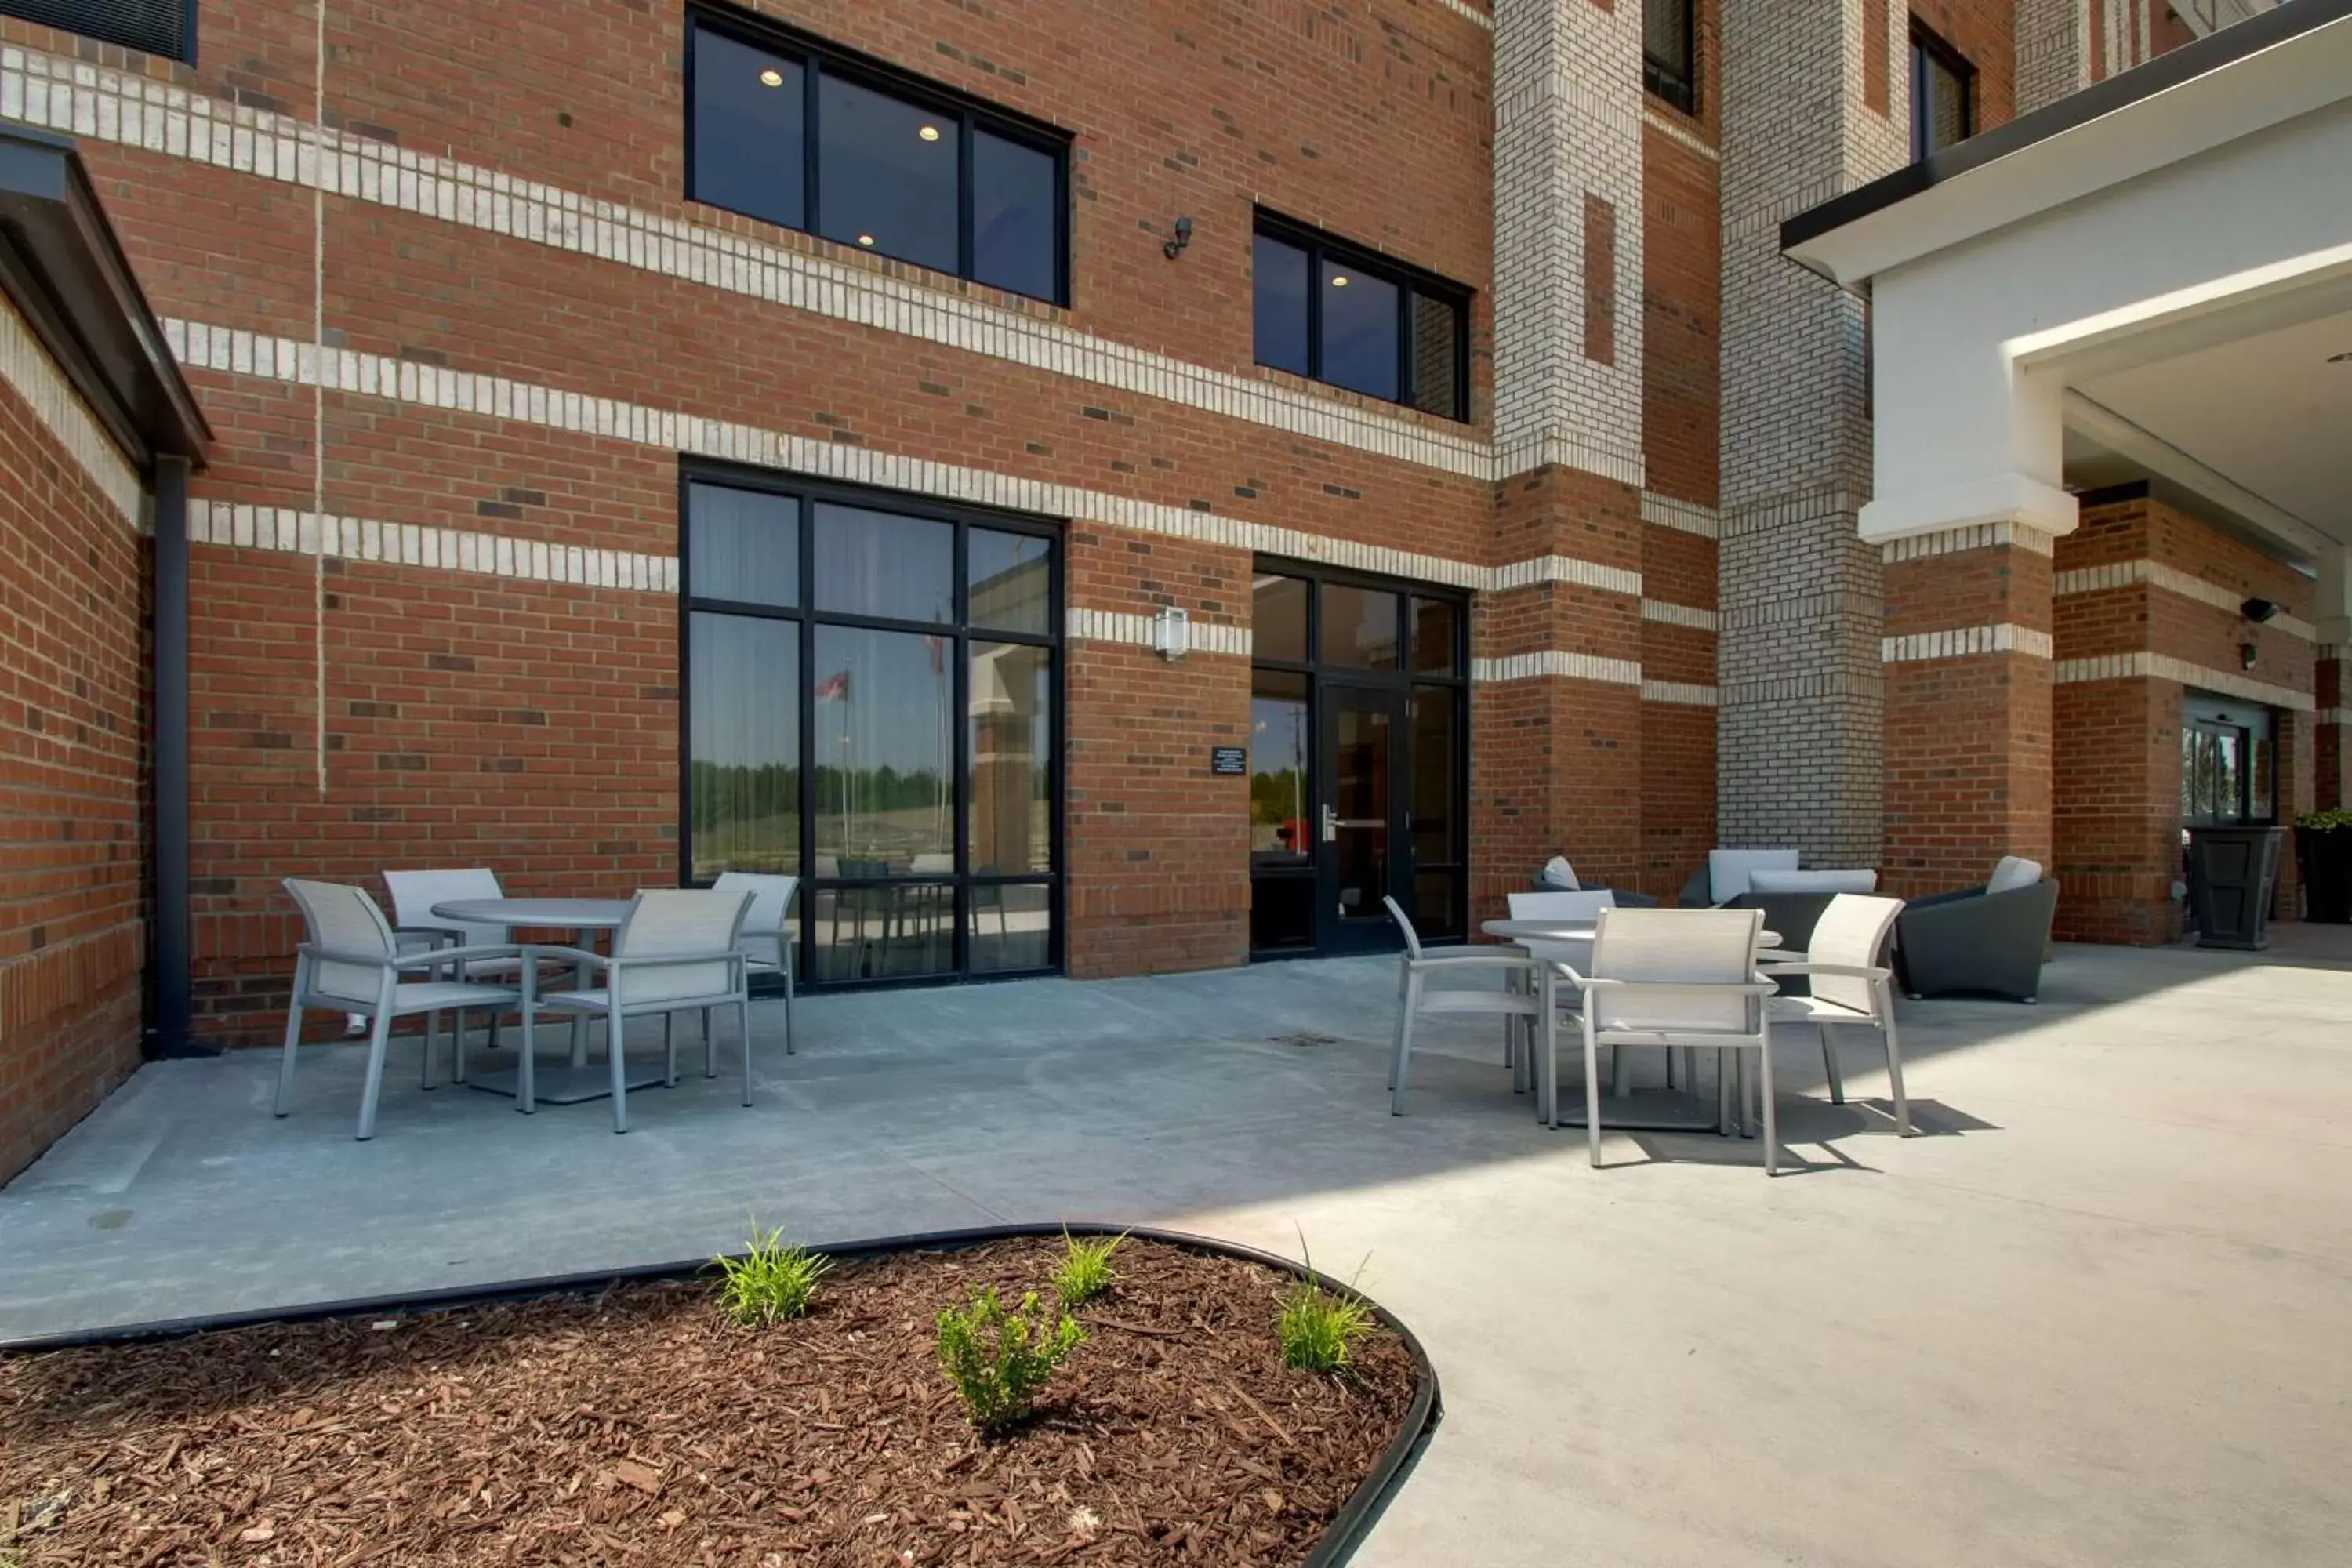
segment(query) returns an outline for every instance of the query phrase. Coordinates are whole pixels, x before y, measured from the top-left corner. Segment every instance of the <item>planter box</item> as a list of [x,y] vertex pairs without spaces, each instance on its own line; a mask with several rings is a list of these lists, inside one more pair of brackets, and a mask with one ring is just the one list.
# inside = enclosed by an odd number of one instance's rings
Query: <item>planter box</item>
[[2297,861],[2305,900],[2305,917],[2307,921],[2332,923],[2352,923],[2352,826],[2329,828],[2298,827],[2294,836]]

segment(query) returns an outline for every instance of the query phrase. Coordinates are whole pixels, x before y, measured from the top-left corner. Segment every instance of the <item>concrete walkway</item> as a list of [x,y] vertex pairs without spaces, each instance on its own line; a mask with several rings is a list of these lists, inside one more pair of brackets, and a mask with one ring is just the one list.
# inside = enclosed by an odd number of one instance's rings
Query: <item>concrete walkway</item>
[[[1417,1328],[1444,1377],[1448,1420],[1359,1560],[1363,1564],[2315,1564],[2345,1562],[2352,1505],[2340,1464],[2352,1433],[2352,942],[2292,927],[2271,955],[2063,949],[2037,1008],[1956,1001],[1906,1006],[1911,1090],[1927,1136],[1899,1143],[1870,1106],[1829,1107],[1809,1041],[1786,1041],[1784,1133],[1810,1168],[1768,1183],[1750,1143],[1704,1136],[1612,1139],[1612,1169],[1588,1168],[1581,1134],[1547,1134],[1508,1089],[1490,1025],[1432,1025],[1409,1118],[1389,1118],[1382,1086],[1393,968],[1369,959],[1087,985],[1063,982],[826,998],[803,1005],[802,1055],[763,1057],[758,1108],[738,1108],[726,1076],[632,1097],[632,1132],[616,1140],[600,1102],[520,1117],[487,1094],[415,1089],[414,1044],[395,1051],[377,1140],[355,1143],[356,1050],[307,1052],[295,1117],[269,1118],[274,1052],[151,1067],[0,1195],[0,1336],[692,1257],[740,1244],[749,1213],[811,1240],[1020,1219],[1096,1218],[1171,1224],[1295,1253],[1301,1227],[1321,1265],[1351,1273]],[[1885,1093],[1860,1040],[1845,1055],[1853,1094]]]

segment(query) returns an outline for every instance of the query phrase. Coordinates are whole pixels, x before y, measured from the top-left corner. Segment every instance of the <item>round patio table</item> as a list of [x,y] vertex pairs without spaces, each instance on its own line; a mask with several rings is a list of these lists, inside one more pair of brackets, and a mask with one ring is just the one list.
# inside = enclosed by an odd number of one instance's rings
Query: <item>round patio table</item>
[[[594,932],[614,931],[625,923],[635,900],[567,898],[501,898],[449,900],[431,906],[434,917],[457,922],[572,932],[575,946],[592,947]],[[558,1067],[535,1067],[534,1100],[546,1103],[571,1104],[611,1096],[609,1072],[587,1066],[587,1020],[576,1016],[571,1026],[571,1060]],[[515,1098],[520,1069],[502,1069],[470,1077],[469,1086]],[[630,1078],[631,1090],[666,1084],[663,1072],[655,1068],[644,1081]],[[587,965],[574,964],[574,984],[583,986],[588,983]]]
[[[1629,1086],[1627,1052],[1612,1051],[1612,1082],[1601,1101],[1601,1125],[1608,1130],[1674,1131],[1727,1131],[1720,1104],[1706,1106],[1691,1089],[1634,1090]],[[1482,932],[1526,946],[1537,963],[1543,1028],[1556,1038],[1559,952],[1568,943],[1589,944],[1597,933],[1597,920],[1503,920],[1483,921]],[[1556,1112],[1560,1123],[1580,1128],[1585,1123],[1581,1104],[1556,1108],[1557,1086],[1538,1084],[1538,1120],[1548,1120]],[[1762,930],[1759,934],[1759,949],[1777,949],[1780,934]]]

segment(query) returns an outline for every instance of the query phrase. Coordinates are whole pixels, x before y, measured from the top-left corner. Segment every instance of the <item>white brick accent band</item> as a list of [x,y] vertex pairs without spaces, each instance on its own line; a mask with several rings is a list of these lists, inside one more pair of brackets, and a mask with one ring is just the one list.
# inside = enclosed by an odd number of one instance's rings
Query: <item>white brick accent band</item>
[[[2053,580],[2053,597],[2067,597],[2145,584],[2235,615],[2247,595],[2164,563],[2142,557],[2057,574]],[[2306,642],[2315,636],[2314,626],[2282,610],[2266,625]]]
[[2141,650],[2130,653],[2059,661],[2053,669],[2053,679],[2060,684],[2131,679],[2156,679],[2280,708],[2306,712],[2316,710],[2314,697],[2238,673],[2199,666],[2182,660]]
[[1717,688],[1711,686],[1643,679],[1641,683],[1641,697],[1643,701],[1665,704],[1712,707],[1718,706]]
[[1641,614],[1644,620],[1682,626],[1709,633],[1718,631],[1718,616],[1717,612],[1646,598],[1641,601]]
[[[1066,612],[1066,637],[1073,642],[1111,643],[1149,647],[1154,646],[1154,619],[1151,616],[1074,607]],[[1252,635],[1249,627],[1228,625],[1213,625],[1192,618],[1187,625],[1187,649],[1192,652],[1247,658],[1252,650]]]
[[1883,547],[1883,560],[1888,564],[1965,552],[2002,546],[2021,549],[2048,558],[2053,552],[2053,537],[2042,531],[2004,521],[1940,531],[1888,541]]
[[1642,577],[1638,572],[1555,555],[1549,555],[1491,569],[1487,588],[1498,592],[1541,584],[1567,584],[1638,597],[1642,591]]
[[1638,595],[1640,574],[1556,555],[1494,568],[1125,497],[758,427],[347,349],[317,350],[306,342],[173,318],[162,323],[173,355],[193,368],[310,386],[323,372],[329,389],[980,505],[1064,517],[1244,550],[1483,592],[1559,580]]
[[104,431],[65,374],[9,300],[0,296],[0,378],[22,397],[35,416],[97,486],[113,508],[134,531],[144,526],[143,485],[131,461]]
[[1664,110],[1644,102],[1644,122],[1648,127],[1660,132],[1710,162],[1719,161],[1720,154],[1717,149],[1701,139]]
[[1641,500],[1641,514],[1643,521],[1696,534],[1712,540],[1720,537],[1719,517],[1715,509],[1645,491]]
[[2317,723],[2341,726],[2352,721],[2352,710],[2341,708],[2327,708],[2315,710]]
[[681,587],[677,557],[564,545],[459,530],[333,515],[322,519],[312,511],[197,499],[190,501],[188,526],[192,542],[550,583],[674,594]]
[[1882,638],[1882,663],[1909,662],[2012,652],[2048,661],[2053,654],[2051,634],[2009,623],[1991,625],[1892,637]]
[[[1076,331],[1059,322],[777,245],[319,126],[296,117],[247,108],[110,68],[10,46],[0,50],[0,116],[339,195],[671,278],[1402,461],[1491,483],[1551,462],[1641,485],[1640,463],[1612,446],[1559,439],[1496,445],[1255,377],[1234,374]],[[1637,351],[1640,289],[1632,287],[1626,333]],[[1625,203],[1620,220],[1638,243],[1639,203]]]
[[1481,683],[1495,683],[1542,678],[1563,678],[1640,688],[1643,684],[1638,662],[1552,650],[1543,650],[1496,658],[1480,658],[1473,660],[1472,679]]
[[1439,4],[1446,9],[1488,31],[1492,29],[1492,18],[1488,14],[1464,3],[1464,0],[1439,0]]

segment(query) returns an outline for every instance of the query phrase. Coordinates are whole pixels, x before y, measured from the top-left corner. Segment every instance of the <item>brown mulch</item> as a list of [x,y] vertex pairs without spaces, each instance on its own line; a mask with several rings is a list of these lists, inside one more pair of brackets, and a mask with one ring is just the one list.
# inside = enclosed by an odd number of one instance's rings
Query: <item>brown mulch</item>
[[732,1328],[703,1283],[623,1285],[603,1293],[388,1318],[261,1326],[145,1345],[0,1359],[0,1563],[247,1564],[646,1563],[747,1565],[1298,1563],[1401,1427],[1416,1383],[1411,1357],[1385,1329],[1360,1346],[1356,1366],[1337,1378],[1291,1371],[1280,1362],[1274,1319],[1288,1278],[1243,1261],[1130,1239],[1118,1256],[1118,1283],[1079,1313],[1091,1336],[1056,1374],[1035,1421],[1008,1438],[979,1441],[935,1358],[934,1314],[976,1284],[1049,1294],[1058,1237],[841,1264],[827,1279],[810,1319],[767,1331]]

